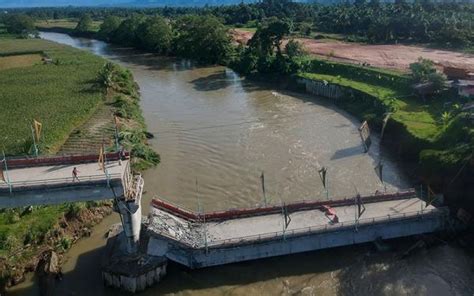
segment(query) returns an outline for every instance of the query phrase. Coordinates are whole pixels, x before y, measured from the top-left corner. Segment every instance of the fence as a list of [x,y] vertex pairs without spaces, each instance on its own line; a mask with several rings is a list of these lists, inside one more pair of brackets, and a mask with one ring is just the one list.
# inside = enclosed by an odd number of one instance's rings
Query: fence
[[89,185],[107,183],[112,180],[121,180],[122,174],[112,174],[107,176],[104,174],[99,175],[81,176],[79,180],[73,181],[73,177],[63,178],[55,178],[39,180],[27,180],[15,182],[5,183],[0,183],[0,192],[26,190],[36,189],[41,188],[64,187],[83,185]]
[[[50,157],[32,158],[8,158],[7,161],[9,169],[28,167],[43,166],[58,165],[73,164],[86,163],[97,162],[99,158],[99,155],[92,154],[94,155],[79,155],[57,156]],[[120,151],[115,153],[109,153],[105,155],[108,161],[114,161],[119,160],[120,156]],[[125,152],[123,156],[128,158],[131,154],[129,152]]]
[[[286,208],[289,212],[294,211],[319,208],[323,206],[337,206],[354,205],[355,196],[350,198],[345,198],[321,201],[310,200],[306,200],[290,203],[284,205],[273,205],[265,207],[250,208],[246,208],[205,213],[197,213],[163,200],[154,198],[152,201],[152,206],[171,213],[176,216],[193,221],[218,221],[258,215],[263,215],[275,213],[280,213],[282,210],[282,206]],[[416,192],[412,189],[394,193],[366,196],[359,197],[363,203],[369,203],[393,200],[405,199],[409,198],[416,197]]]

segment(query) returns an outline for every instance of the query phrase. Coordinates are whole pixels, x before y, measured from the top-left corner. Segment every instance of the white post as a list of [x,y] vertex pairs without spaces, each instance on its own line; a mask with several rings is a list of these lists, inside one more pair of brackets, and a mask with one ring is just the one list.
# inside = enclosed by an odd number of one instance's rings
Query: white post
[[34,152],[36,157],[38,157],[38,152],[39,154],[38,148],[36,142],[35,135],[35,131],[33,126],[31,126],[32,135],[33,141],[33,146]]
[[5,174],[7,183],[9,187],[10,195],[12,192],[12,187],[9,176],[7,161],[6,156],[4,150],[3,153],[3,161],[5,164]]

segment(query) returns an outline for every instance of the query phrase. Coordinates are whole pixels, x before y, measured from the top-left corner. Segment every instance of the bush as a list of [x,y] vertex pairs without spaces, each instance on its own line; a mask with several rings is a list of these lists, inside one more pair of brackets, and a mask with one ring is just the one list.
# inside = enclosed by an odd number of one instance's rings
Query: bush
[[78,202],[76,203],[70,203],[67,208],[66,216],[70,219],[79,217],[79,216],[81,212],[85,207],[83,203]]
[[69,237],[62,237],[59,242],[58,246],[62,251],[66,251],[71,248],[72,244],[72,239]]

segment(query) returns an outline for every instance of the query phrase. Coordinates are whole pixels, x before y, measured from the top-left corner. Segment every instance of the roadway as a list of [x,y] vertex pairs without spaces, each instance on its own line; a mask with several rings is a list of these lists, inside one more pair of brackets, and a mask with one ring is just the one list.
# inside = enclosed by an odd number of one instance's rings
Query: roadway
[[[104,200],[122,196],[124,192],[122,181],[129,172],[129,160],[124,160],[121,165],[116,161],[110,161],[106,166],[107,170],[107,174],[100,168],[97,162],[76,164],[64,164],[41,166],[37,166],[22,168],[15,168],[8,171],[8,179],[10,183],[4,181],[0,181],[0,208],[19,207],[33,205],[44,205],[83,201]],[[79,181],[73,181],[72,172],[74,167],[77,167]],[[110,184],[115,190],[111,190]],[[10,187],[12,191],[10,194]]]

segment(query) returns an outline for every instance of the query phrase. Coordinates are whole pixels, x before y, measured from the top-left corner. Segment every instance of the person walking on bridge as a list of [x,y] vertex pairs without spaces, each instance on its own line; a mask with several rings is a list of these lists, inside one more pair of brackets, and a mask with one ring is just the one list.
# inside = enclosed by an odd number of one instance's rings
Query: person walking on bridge
[[79,172],[76,167],[74,167],[72,172],[73,180],[72,180],[73,182],[77,180],[78,182],[80,181],[78,177],[78,174]]

